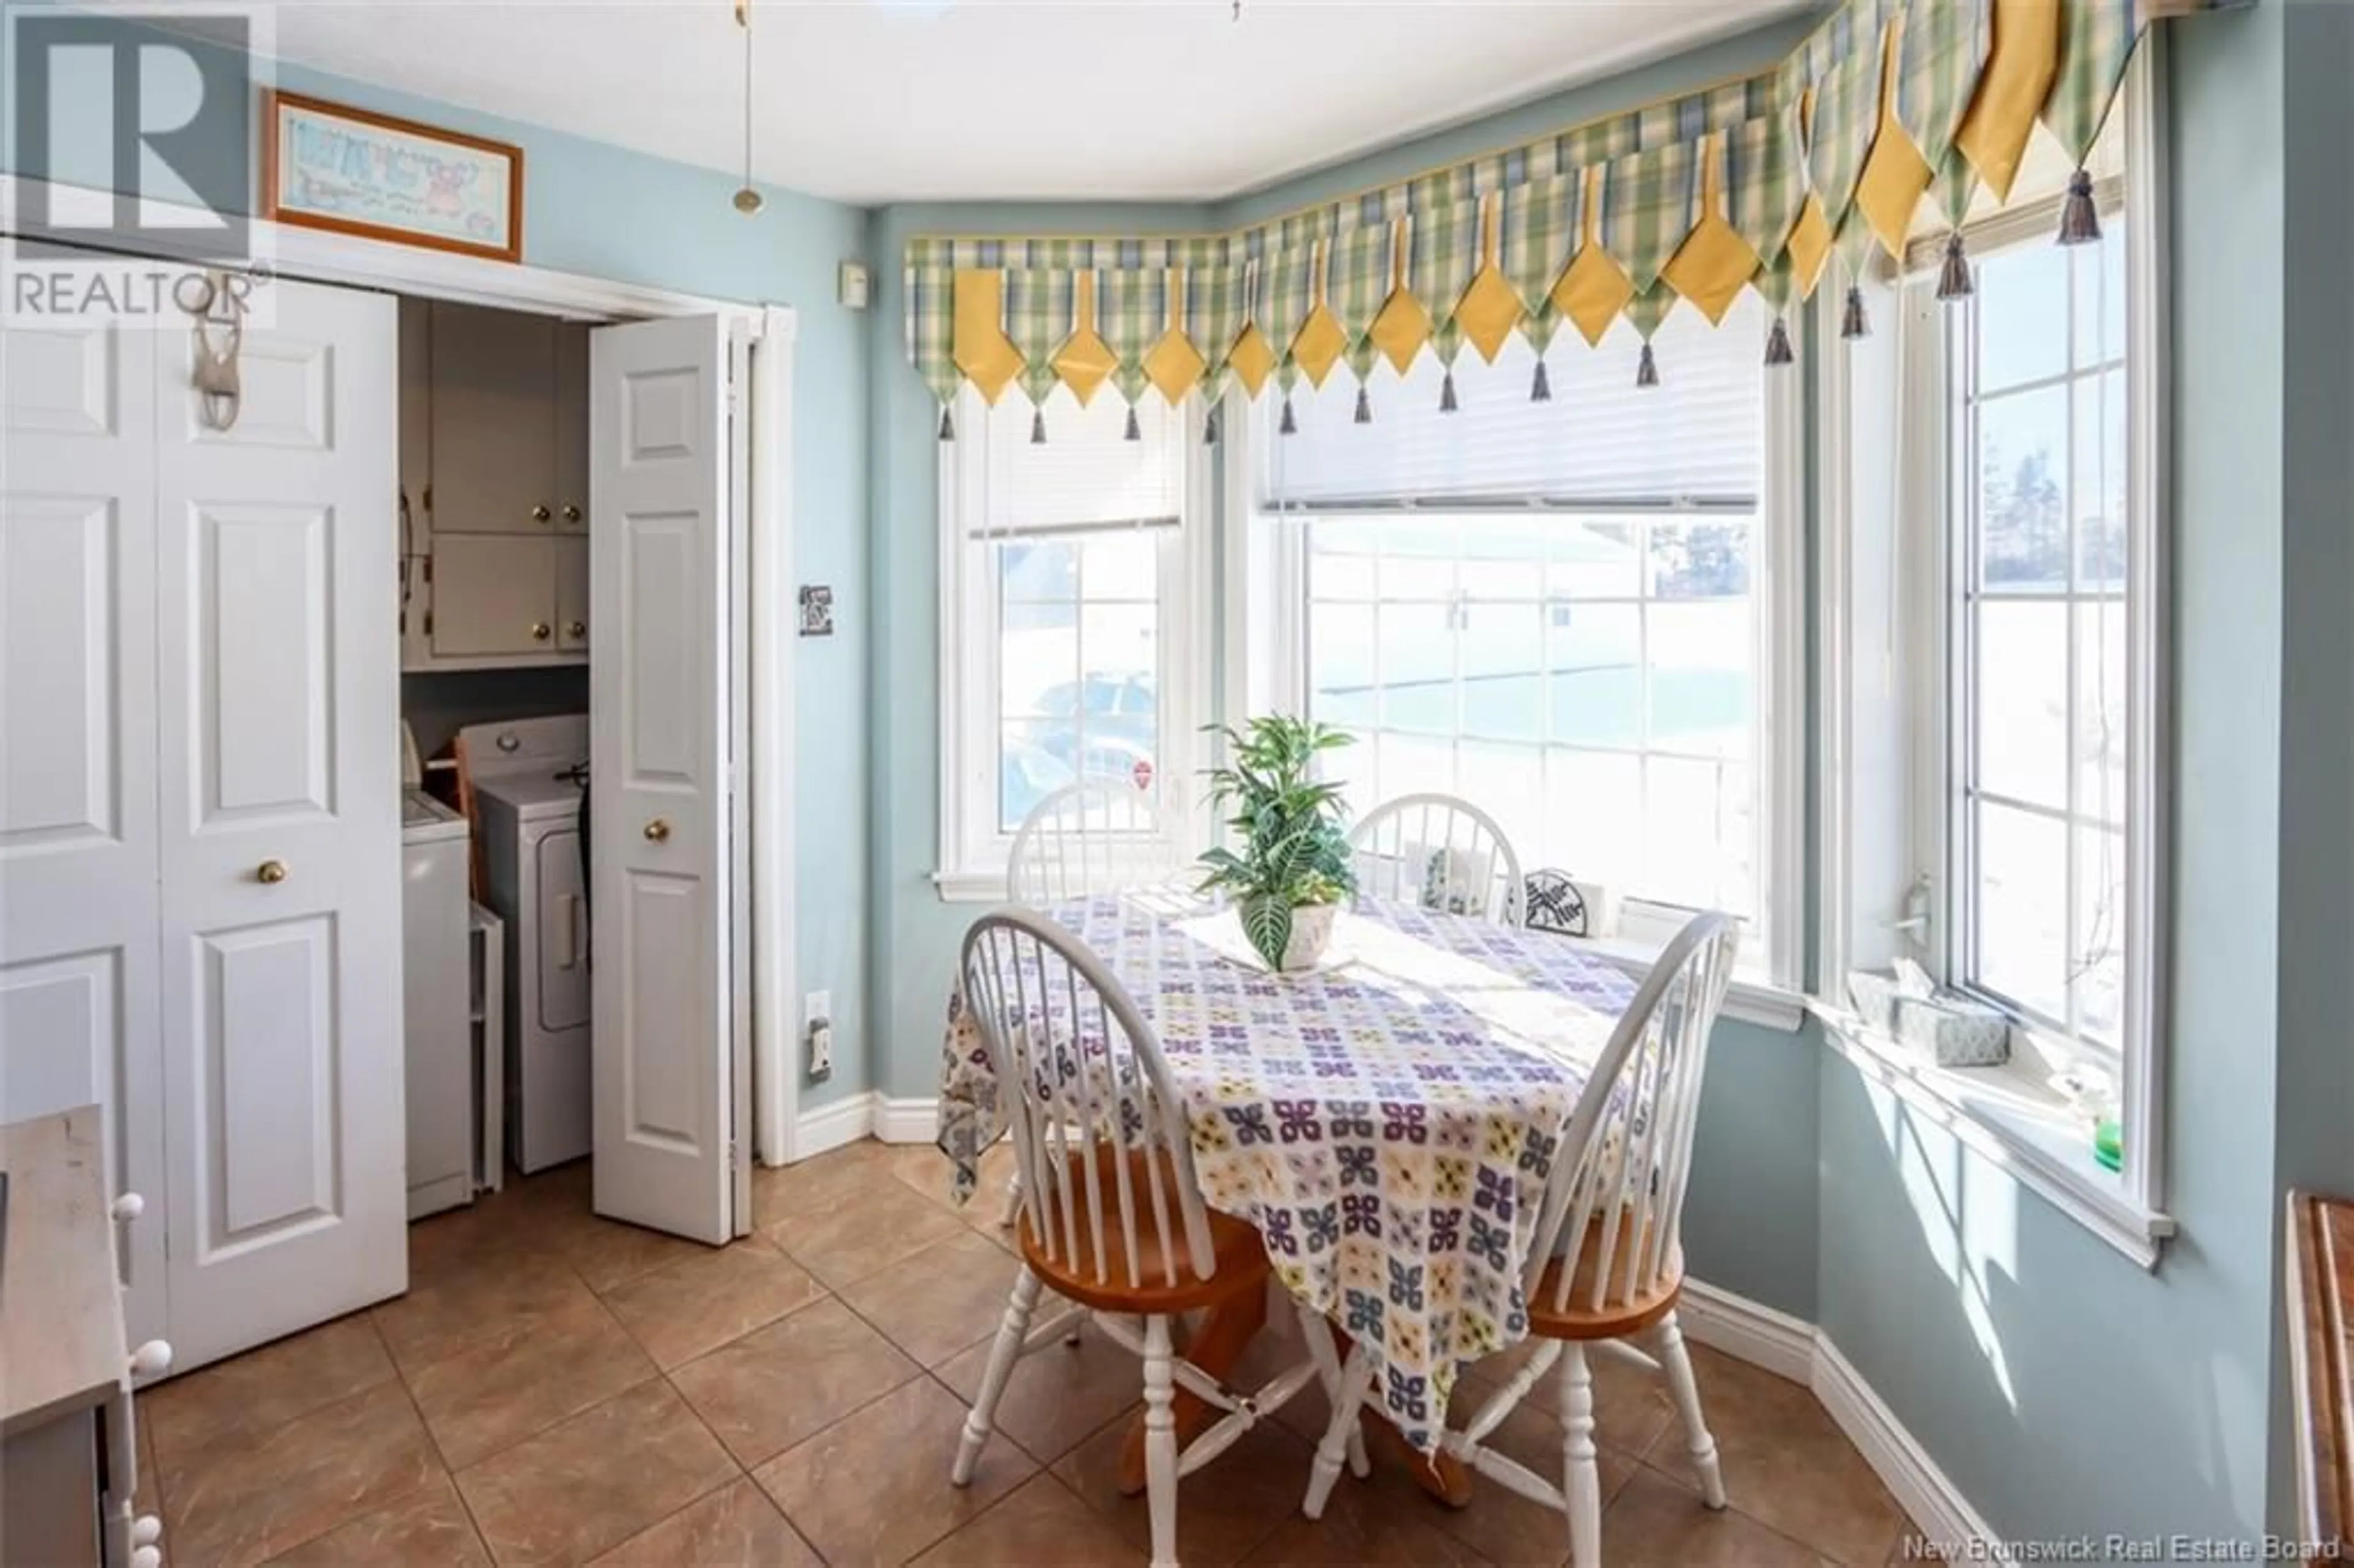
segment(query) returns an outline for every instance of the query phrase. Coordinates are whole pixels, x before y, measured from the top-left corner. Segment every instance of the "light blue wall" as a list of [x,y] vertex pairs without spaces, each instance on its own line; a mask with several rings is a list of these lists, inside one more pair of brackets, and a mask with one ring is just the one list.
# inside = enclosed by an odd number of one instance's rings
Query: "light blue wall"
[[[2171,28],[2174,595],[2172,972],[2166,1129],[2169,1206],[2183,1228],[2153,1276],[2141,1270],[1826,1054],[1821,1068],[1822,1173],[1820,1319],[1831,1339],[2002,1535],[2032,1538],[2119,1529],[2248,1536],[2264,1527],[2273,1426],[2275,1274],[2275,1038],[2285,1015],[2273,983],[2287,959],[2282,912],[2296,874],[2284,872],[2284,40],[2291,26],[2336,9],[2263,2],[2253,13],[2199,18]],[[2301,543],[2338,571],[2304,590],[2342,656],[2346,607],[2344,362],[2307,368],[2339,395],[2310,410],[2335,443],[2335,505]],[[2327,825],[2318,873],[2344,864],[2349,802],[2342,768],[2306,804]],[[2317,761],[2343,756],[2347,664],[2315,671],[2310,702],[2330,710]],[[2330,984],[2346,982],[2342,881],[2321,901],[2337,908]],[[2343,147],[2334,185],[2315,184],[2306,196],[2346,222]],[[2334,284],[2327,352],[2346,353],[2342,275]],[[2306,1048],[2344,1056],[2343,1008]]]

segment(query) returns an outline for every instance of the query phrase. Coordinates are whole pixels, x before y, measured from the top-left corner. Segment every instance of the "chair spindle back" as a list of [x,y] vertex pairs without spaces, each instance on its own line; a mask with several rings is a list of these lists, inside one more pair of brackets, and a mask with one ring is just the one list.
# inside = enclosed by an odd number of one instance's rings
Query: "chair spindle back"
[[1182,1258],[1203,1278],[1215,1269],[1207,1210],[1195,1176],[1184,1112],[1155,1038],[1125,990],[1076,936],[1030,910],[1008,907],[981,916],[968,931],[961,959],[964,1001],[974,1014],[998,1083],[1001,1109],[1017,1159],[1023,1220],[1049,1258],[1107,1287],[1145,1285],[1140,1259],[1162,1260],[1161,1285],[1175,1287]]
[[1044,798],[1024,819],[1008,857],[1008,900],[1036,907],[1147,885],[1161,880],[1174,870],[1174,857],[1161,831],[1150,795],[1121,784],[1090,781],[1067,786]]
[[1739,926],[1723,913],[1703,913],[1688,921],[1655,963],[1605,1047],[1556,1151],[1524,1280],[1526,1298],[1535,1303],[1546,1267],[1556,1255],[1594,1266],[1563,1266],[1553,1288],[1553,1310],[1596,1312],[1641,1301],[1656,1294],[1680,1260],[1680,1226],[1709,1041],[1730,980],[1738,945]]
[[1498,924],[1519,925],[1522,918],[1522,883],[1519,861],[1500,826],[1484,811],[1464,800],[1443,794],[1423,793],[1397,797],[1376,807],[1357,823],[1349,837],[1359,894],[1452,913],[1476,916]]

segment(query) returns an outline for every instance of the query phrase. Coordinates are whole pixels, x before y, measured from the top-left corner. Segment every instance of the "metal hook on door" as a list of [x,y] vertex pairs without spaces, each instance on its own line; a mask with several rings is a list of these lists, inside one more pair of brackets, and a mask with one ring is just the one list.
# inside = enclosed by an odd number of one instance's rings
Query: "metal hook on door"
[[[241,408],[241,387],[239,366],[248,281],[217,270],[185,274],[174,282],[174,302],[192,318],[194,385],[198,394],[198,414],[208,429],[226,432],[234,426]],[[210,332],[221,328],[225,334],[217,346]]]

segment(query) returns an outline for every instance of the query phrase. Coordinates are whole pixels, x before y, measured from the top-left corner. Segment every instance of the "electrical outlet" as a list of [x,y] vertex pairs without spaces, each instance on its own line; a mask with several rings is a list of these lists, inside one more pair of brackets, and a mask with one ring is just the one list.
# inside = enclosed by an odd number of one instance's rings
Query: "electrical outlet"
[[821,991],[807,993],[804,1004],[804,1032],[808,1045],[808,1076],[812,1082],[829,1079],[832,1069],[832,1057],[831,1000],[829,991]]

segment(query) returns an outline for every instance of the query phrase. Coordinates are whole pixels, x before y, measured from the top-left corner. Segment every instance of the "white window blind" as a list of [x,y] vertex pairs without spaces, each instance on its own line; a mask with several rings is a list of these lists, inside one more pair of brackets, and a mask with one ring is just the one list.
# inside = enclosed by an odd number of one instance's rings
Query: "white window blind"
[[974,536],[1061,532],[1116,525],[1173,525],[1181,513],[1183,465],[1176,450],[1182,442],[1182,419],[1156,395],[1149,395],[1136,409],[1139,440],[1123,439],[1129,407],[1108,387],[1083,408],[1068,391],[1057,388],[1041,411],[1047,440],[1034,443],[1032,405],[1011,394],[987,413],[979,514],[968,521]]
[[1467,344],[1455,362],[1458,412],[1441,412],[1443,369],[1433,354],[1420,355],[1403,378],[1381,362],[1368,386],[1372,421],[1355,423],[1358,380],[1341,366],[1317,390],[1302,379],[1293,392],[1297,433],[1277,434],[1281,397],[1267,397],[1260,499],[1267,507],[1331,510],[1402,503],[1513,502],[1618,512],[1677,504],[1755,505],[1762,466],[1761,383],[1766,317],[1761,302],[1746,293],[1716,328],[1690,305],[1678,306],[1653,338],[1659,385],[1636,387],[1640,338],[1623,320],[1596,349],[1565,323],[1544,357],[1553,397],[1544,403],[1531,400],[1536,357],[1524,337],[1515,332],[1491,366]]

